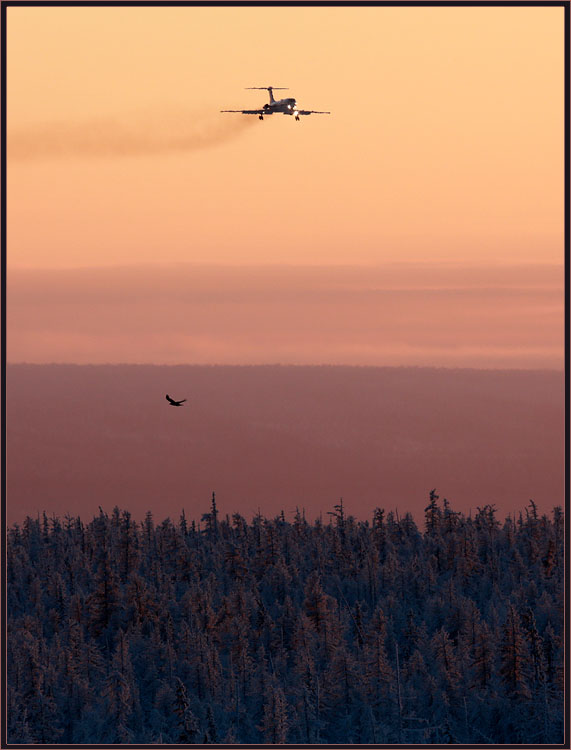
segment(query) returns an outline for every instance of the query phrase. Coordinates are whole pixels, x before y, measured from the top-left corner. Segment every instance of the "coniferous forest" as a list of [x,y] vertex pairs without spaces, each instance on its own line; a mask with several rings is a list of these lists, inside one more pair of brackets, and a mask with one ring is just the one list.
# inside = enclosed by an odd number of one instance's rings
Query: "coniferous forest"
[[467,516],[431,491],[420,528],[411,517],[376,508],[368,522],[350,517],[340,501],[327,517],[310,523],[299,510],[292,519],[219,515],[213,495],[210,509],[198,524],[185,519],[159,521],[149,513],[138,523],[126,509],[101,513],[88,523],[73,517],[29,518],[9,529],[7,542],[8,654],[8,741],[12,743],[406,743],[563,743],[563,640],[564,517],[560,507],[542,516],[532,501],[518,514],[501,521],[490,504]]

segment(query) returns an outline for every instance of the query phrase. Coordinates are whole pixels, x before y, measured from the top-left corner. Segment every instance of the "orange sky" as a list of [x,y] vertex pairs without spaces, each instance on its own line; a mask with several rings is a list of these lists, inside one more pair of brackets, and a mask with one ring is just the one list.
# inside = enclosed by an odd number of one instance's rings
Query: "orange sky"
[[[563,8],[373,8],[13,7],[7,8],[8,102],[8,261],[11,268],[54,268],[160,262],[379,264],[388,262],[451,261],[458,263],[563,263]],[[244,91],[245,86],[268,85],[287,86],[303,108],[332,110],[332,115],[295,120],[277,115],[265,121],[217,112],[221,108],[258,107],[267,97],[264,91]]]
[[[65,368],[41,368],[38,390],[25,380],[10,385],[13,508],[28,507],[38,498],[78,497],[75,487],[90,487],[101,503],[99,480],[125,497],[144,497],[135,489],[151,475],[174,483],[168,493],[173,503],[209,487],[238,503],[254,501],[251,476],[269,499],[277,487],[307,496],[317,512],[318,494],[368,498],[380,488],[401,507],[441,481],[469,508],[474,490],[504,508],[521,507],[520,481],[538,500],[561,492],[559,405],[548,401],[563,381],[564,141],[564,9],[560,7],[290,7],[8,7],[7,14],[8,221],[7,356],[9,363],[294,364],[403,365],[439,368],[555,369],[560,373],[526,373],[546,385],[538,402],[529,390],[480,390],[489,373],[465,373],[469,386],[449,402],[446,383],[458,383],[453,373],[395,372],[404,389],[391,398],[378,371],[364,371],[380,398],[355,388],[344,369],[331,374],[341,385],[325,400],[330,418],[312,418],[313,391],[323,397],[321,371],[296,370],[287,377],[310,379],[308,400],[284,399],[283,384],[256,371],[247,403],[231,378],[226,401],[218,399],[218,367],[193,385],[184,368],[157,368],[149,382],[143,368],[67,368],[80,376],[70,387]],[[218,110],[260,107],[267,93],[243,88],[268,85],[287,86],[302,108],[332,111],[330,116],[251,118]],[[299,438],[290,441],[284,420],[268,418],[268,432],[256,418],[264,398],[294,420]],[[163,396],[187,397],[192,411],[172,415]],[[323,430],[328,449],[309,448],[310,423]],[[172,418],[189,416],[179,441]],[[361,454],[361,445],[374,446],[370,466]],[[232,416],[233,407],[246,409],[243,424]],[[120,484],[126,466],[136,484]],[[93,377],[89,392],[83,390],[83,377]],[[93,455],[102,457],[93,478]]]

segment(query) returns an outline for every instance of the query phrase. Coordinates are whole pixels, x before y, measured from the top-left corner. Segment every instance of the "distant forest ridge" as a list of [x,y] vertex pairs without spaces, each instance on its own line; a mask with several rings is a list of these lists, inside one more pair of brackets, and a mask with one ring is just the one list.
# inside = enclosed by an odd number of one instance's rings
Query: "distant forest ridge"
[[[267,522],[271,520],[290,523],[300,516],[307,525],[333,526],[335,514],[334,508],[342,507],[345,517],[349,523],[368,526],[375,523],[375,518],[380,511],[390,523],[412,523],[417,527],[421,528],[423,524],[423,514],[397,508],[373,507],[367,517],[362,517],[360,513],[352,513],[350,505],[341,497],[331,505],[331,510],[313,513],[301,504],[290,510],[281,509],[270,519],[259,508],[248,513],[235,512],[220,512],[217,508],[217,517],[229,526],[236,517],[242,518],[246,523],[253,523],[260,520]],[[97,514],[83,514],[75,516],[68,513],[61,517],[56,513],[45,509],[29,515],[21,522],[16,522],[10,525],[16,529],[32,521],[44,524],[64,524],[72,521],[87,525],[102,514],[106,516],[127,512],[134,523],[143,525],[145,519],[151,517],[161,524],[177,523],[182,521],[199,534],[207,528],[209,514],[199,510],[194,511],[184,504],[176,514],[161,514],[160,519],[156,518],[156,512],[149,508],[144,510],[126,511],[116,505],[112,507],[101,505]],[[523,503],[521,509],[503,514],[497,509],[494,503],[488,503],[484,506],[499,523],[510,522],[521,524],[528,513],[530,507],[534,507],[534,512],[542,515],[551,513],[556,506],[549,510],[543,508],[530,498],[526,507]],[[457,513],[469,522],[482,512],[482,507],[477,506],[464,513]],[[442,494],[442,499],[445,508],[451,508],[451,502]],[[216,502],[216,492],[213,490],[210,502]],[[430,492],[436,493],[436,488]]]
[[356,521],[339,501],[325,520],[310,524],[298,510],[290,523],[283,515],[221,518],[214,496],[199,525],[185,517],[157,522],[150,511],[140,523],[126,510],[102,511],[87,525],[76,516],[29,518],[7,530],[8,638],[8,741],[15,743],[231,743],[310,744],[393,743],[542,744],[563,742],[564,632],[564,516],[560,506],[543,515],[532,500],[521,513],[499,522],[494,507],[485,503],[470,516],[456,511],[432,489],[426,499],[422,524],[376,507],[370,520]]

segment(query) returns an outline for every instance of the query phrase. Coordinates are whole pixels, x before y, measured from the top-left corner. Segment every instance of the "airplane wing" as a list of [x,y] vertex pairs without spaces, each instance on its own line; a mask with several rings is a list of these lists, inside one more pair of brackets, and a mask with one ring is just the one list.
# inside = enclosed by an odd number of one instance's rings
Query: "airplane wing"
[[303,110],[297,110],[297,114],[300,115],[321,114],[331,114],[331,113],[327,111],[323,111]]
[[219,112],[229,112],[246,114],[257,115],[268,115],[273,114],[272,112],[264,109],[259,109],[255,110],[222,110]]

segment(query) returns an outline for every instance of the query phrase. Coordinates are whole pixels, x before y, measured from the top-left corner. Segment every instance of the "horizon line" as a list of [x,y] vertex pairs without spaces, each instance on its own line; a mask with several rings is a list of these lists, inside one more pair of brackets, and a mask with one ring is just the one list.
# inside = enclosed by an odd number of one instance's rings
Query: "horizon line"
[[[247,523],[253,523],[259,515],[265,520],[276,520],[283,514],[285,524],[294,525],[286,516],[295,516],[298,512],[309,526],[315,526],[318,521],[324,525],[328,525],[323,516],[333,516],[334,512],[321,510],[313,515],[307,511],[307,507],[298,505],[288,510],[283,508],[275,515],[262,514],[260,506],[256,509],[250,507],[251,519],[246,515],[246,511],[233,510],[228,512],[217,509],[217,515],[231,520],[234,515],[240,515]],[[395,505],[392,509],[379,505],[370,508],[371,515],[367,517],[360,517],[351,513],[341,495],[338,501],[333,501],[332,508],[336,508],[336,503],[343,502],[343,509],[347,512],[346,519],[350,518],[359,523],[368,523],[375,515],[376,510],[384,511],[388,515],[392,513],[395,521],[399,523],[407,517],[411,517],[420,533],[424,533],[420,527],[424,520],[424,516],[420,519],[412,510],[398,509]],[[509,511],[502,516],[500,511],[494,502],[486,503],[482,506],[469,507],[468,511],[452,511],[463,517],[467,521],[474,521],[473,510],[476,517],[476,511],[491,507],[498,516],[498,520],[503,519],[504,524],[509,518],[515,521],[517,514],[521,515],[529,505],[530,500],[518,510]],[[55,511],[41,510],[37,508],[33,517],[29,512],[25,517],[39,522],[44,515],[49,519],[76,519],[85,524],[90,524],[101,515],[94,513],[91,521],[83,520],[79,513],[74,514],[68,510],[59,514]],[[208,513],[200,513],[198,519],[186,515],[187,507],[181,505],[179,520],[183,515],[188,523],[196,523],[197,531],[202,531],[201,524]],[[144,523],[145,516],[150,512],[157,525],[167,520],[176,525],[178,520],[168,515],[159,522],[156,513],[150,507],[141,512],[140,520],[135,523]],[[121,507],[116,503],[108,513],[100,504],[99,509],[108,519],[116,508],[121,512],[128,511],[134,520],[138,517],[125,507]],[[442,512],[445,499],[452,509],[454,501],[450,501],[440,490],[441,494],[436,497],[443,502],[438,507]],[[552,505],[549,511],[543,511],[542,515],[552,514],[556,508],[564,508],[561,504]],[[11,527],[19,526],[24,522],[12,521]],[[539,512],[540,506],[531,498]],[[216,496],[216,489],[212,493]],[[208,500],[204,505],[208,507]]]
[[87,363],[69,362],[30,362],[24,361],[10,362],[6,361],[6,367],[160,367],[173,368],[178,367],[211,368],[307,368],[371,369],[412,370],[431,370],[491,372],[536,372],[565,373],[565,368],[545,367],[485,367],[463,366],[427,365],[382,365],[335,363],[285,363],[277,362],[255,363],[190,363],[122,362]]
[[365,269],[391,267],[408,267],[412,266],[462,268],[492,268],[501,269],[526,267],[533,268],[565,268],[565,262],[524,260],[518,261],[509,260],[473,261],[460,261],[447,259],[433,260],[412,260],[389,260],[354,262],[310,262],[306,263],[246,261],[242,262],[210,261],[139,261],[131,263],[47,266],[13,265],[8,262],[9,270],[13,272],[55,272],[117,269],[181,267],[239,269],[252,269],[256,268],[273,269],[283,268],[294,269]]

